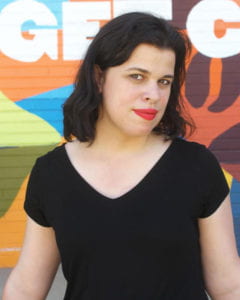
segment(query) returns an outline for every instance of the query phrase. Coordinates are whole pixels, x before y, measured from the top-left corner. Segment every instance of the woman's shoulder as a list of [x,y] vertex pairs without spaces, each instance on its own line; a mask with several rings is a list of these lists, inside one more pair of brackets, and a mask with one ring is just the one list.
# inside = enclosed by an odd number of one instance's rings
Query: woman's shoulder
[[36,159],[36,163],[35,163],[38,167],[44,166],[42,167],[47,166],[49,167],[52,163],[59,162],[63,160],[64,160],[65,154],[65,144],[67,143],[63,143],[57,146],[53,146],[52,150],[51,150],[40,156]]
[[209,152],[209,151],[205,145],[195,141],[191,141],[181,138],[177,138],[173,141],[178,153],[181,154],[183,154],[187,156],[190,155],[199,155],[199,153]]
[[197,167],[198,169],[211,171],[210,170],[216,171],[215,170],[220,168],[220,164],[214,153],[213,153],[203,144],[193,141],[189,141],[179,138],[178,137],[175,141],[176,147],[175,155],[177,155],[182,161],[183,162],[190,164]]
[[218,164],[218,161],[214,154],[208,149],[205,145],[195,141],[190,141],[180,138],[176,138],[174,142],[176,148],[175,155],[180,156],[183,160],[184,158],[188,160],[189,160],[198,164],[208,165],[209,164]]
[[187,140],[183,138],[179,137],[177,137],[174,141],[179,147],[185,149],[185,150],[194,151],[198,151],[206,148],[206,146],[205,145],[195,141]]

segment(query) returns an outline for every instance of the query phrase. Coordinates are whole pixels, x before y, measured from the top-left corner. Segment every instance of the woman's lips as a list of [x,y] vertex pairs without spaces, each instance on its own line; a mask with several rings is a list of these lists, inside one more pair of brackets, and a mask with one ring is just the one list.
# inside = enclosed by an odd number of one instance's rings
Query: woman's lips
[[158,111],[154,109],[133,109],[134,112],[139,116],[146,120],[153,120],[155,117]]

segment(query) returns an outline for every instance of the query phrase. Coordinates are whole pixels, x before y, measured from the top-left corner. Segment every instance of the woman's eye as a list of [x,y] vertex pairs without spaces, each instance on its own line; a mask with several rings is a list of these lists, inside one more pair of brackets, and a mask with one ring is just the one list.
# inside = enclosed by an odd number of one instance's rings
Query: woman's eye
[[171,81],[167,79],[163,79],[159,81],[160,84],[165,85],[170,85],[171,83]]
[[140,74],[131,74],[130,77],[134,79],[139,80],[143,79],[143,76]]

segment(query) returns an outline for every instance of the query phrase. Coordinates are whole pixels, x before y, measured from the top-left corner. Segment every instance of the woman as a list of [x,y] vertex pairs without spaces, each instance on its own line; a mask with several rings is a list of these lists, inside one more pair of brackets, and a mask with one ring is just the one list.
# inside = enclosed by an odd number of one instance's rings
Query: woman
[[240,266],[234,237],[228,187],[220,167],[213,155],[204,146],[179,138],[185,136],[187,128],[194,128],[184,116],[180,93],[185,74],[185,61],[190,49],[188,39],[164,20],[145,13],[130,13],[115,18],[102,28],[91,44],[78,74],[74,91],[64,105],[64,136],[68,142],[38,159],[31,173],[24,207],[29,216],[25,239],[19,262],[11,274],[5,288],[3,300],[45,299],[60,261],[67,281],[65,300],[121,300],[133,299],[142,300],[208,300],[205,289],[214,300],[240,300]]

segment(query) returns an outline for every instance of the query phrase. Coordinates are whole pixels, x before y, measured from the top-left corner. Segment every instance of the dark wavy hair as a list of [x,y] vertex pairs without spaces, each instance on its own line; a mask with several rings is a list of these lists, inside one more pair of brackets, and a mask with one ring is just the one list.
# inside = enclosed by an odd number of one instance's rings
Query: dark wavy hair
[[64,136],[67,141],[71,141],[73,136],[83,142],[93,142],[95,137],[96,122],[99,116],[99,109],[102,102],[102,97],[98,87],[95,71],[96,65],[103,71],[114,66],[120,65],[127,61],[134,50],[137,46],[144,43],[155,46],[159,48],[170,49],[174,51],[176,58],[174,77],[169,100],[166,110],[160,123],[153,129],[156,133],[165,135],[168,139],[172,139],[178,136],[186,136],[188,126],[191,134],[194,129],[194,125],[190,117],[186,113],[183,105],[183,101],[180,90],[184,82],[186,70],[185,65],[186,59],[190,53],[191,47],[189,40],[185,34],[178,29],[169,24],[166,20],[147,13],[132,12],[118,16],[102,27],[90,45],[76,77],[74,89],[70,96],[63,105],[64,121]]

